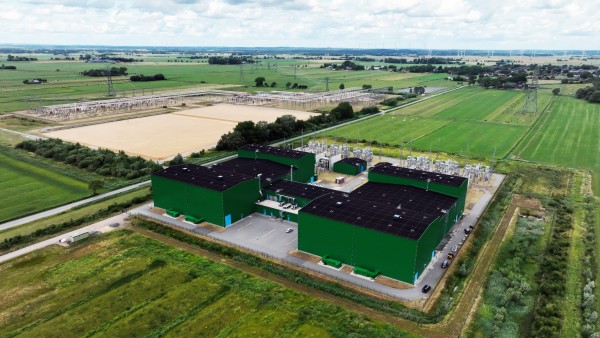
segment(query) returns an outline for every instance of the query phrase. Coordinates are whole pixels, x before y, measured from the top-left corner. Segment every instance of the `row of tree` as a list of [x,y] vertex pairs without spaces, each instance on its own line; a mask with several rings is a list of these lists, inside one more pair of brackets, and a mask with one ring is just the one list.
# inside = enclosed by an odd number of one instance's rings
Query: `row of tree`
[[110,176],[120,178],[133,179],[150,174],[162,168],[159,164],[144,159],[138,156],[134,157],[130,157],[123,152],[116,153],[107,149],[94,150],[83,146],[78,143],[74,144],[57,139],[40,139],[38,140],[27,140],[20,143],[15,146],[16,148],[32,152],[40,156],[71,165],[104,176]]
[[80,73],[80,74],[84,76],[97,77],[104,77],[108,76],[109,72],[111,76],[124,76],[128,74],[127,72],[127,68],[125,67],[112,67],[109,70],[105,69],[93,69],[84,71]]
[[158,74],[147,76],[141,74],[139,75],[134,75],[130,77],[130,81],[135,82],[140,82],[155,81],[166,80],[165,76],[162,74]]
[[585,88],[581,88],[577,90],[575,94],[577,99],[583,99],[589,101],[587,102],[596,103],[600,103],[600,80],[597,80],[593,82],[592,86],[589,86]]
[[0,69],[9,70],[15,70],[18,68],[15,66],[7,66],[3,64],[0,67]]
[[260,121],[256,123],[252,121],[245,121],[238,123],[232,132],[222,135],[216,147],[217,150],[235,150],[244,145],[249,144],[256,143],[260,144],[290,137],[301,133],[302,131],[307,132],[330,126],[344,120],[350,119],[356,116],[372,114],[379,112],[378,107],[367,107],[355,113],[351,105],[347,102],[342,102],[328,113],[324,113],[312,116],[306,120],[298,120],[292,115],[284,115],[276,119],[276,121],[271,123]]
[[237,57],[231,56],[227,57],[219,56],[213,56],[208,58],[208,63],[210,64],[225,65],[234,65],[246,63],[254,63],[255,61],[250,57]]
[[365,70],[365,66],[357,64],[349,60],[347,60],[340,64],[340,65],[332,63],[325,63],[319,67],[322,68],[326,68],[336,70],[352,70],[354,71]]
[[37,61],[38,59],[33,57],[29,57],[15,56],[9,54],[7,57],[7,61]]

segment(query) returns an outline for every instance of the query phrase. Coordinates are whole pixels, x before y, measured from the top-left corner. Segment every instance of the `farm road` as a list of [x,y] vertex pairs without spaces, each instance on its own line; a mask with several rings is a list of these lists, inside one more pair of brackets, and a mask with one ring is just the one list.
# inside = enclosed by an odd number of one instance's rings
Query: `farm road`
[[55,215],[74,208],[75,207],[99,200],[115,195],[142,187],[150,184],[150,181],[145,181],[136,184],[102,194],[65,205],[52,209],[38,213],[18,219],[4,223],[0,224],[0,231],[25,224],[44,218]]
[[110,224],[117,223],[123,224],[124,220],[128,216],[124,213],[119,215],[108,218],[95,223],[49,239],[6,254],[1,256],[0,257],[0,264],[10,260],[54,244],[59,244],[59,240],[65,238],[87,232],[92,232],[97,231],[104,233],[120,228],[121,227],[114,228],[109,226]]

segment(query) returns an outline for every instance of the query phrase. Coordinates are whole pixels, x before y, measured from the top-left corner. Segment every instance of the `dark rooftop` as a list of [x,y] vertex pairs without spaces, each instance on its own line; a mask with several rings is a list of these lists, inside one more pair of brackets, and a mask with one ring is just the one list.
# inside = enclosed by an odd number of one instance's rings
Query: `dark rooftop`
[[455,176],[432,172],[430,172],[414,169],[406,168],[392,165],[389,163],[386,162],[378,164],[371,169],[370,172],[377,173],[423,181],[431,180],[430,182],[452,186],[459,187],[468,179],[464,177]]
[[263,153],[283,157],[298,159],[311,154],[307,152],[295,150],[286,149],[282,149],[275,147],[263,145],[251,144],[239,148],[246,151],[251,151],[253,152],[258,151],[259,153]]
[[313,200],[324,195],[337,191],[333,190],[312,185],[293,182],[285,180],[280,180],[269,187],[265,189],[267,190],[276,192],[279,194],[299,198],[303,198]]
[[232,172],[242,175],[246,175],[252,177],[257,177],[258,174],[262,174],[261,179],[266,180],[274,181],[289,173],[292,167],[267,160],[242,158],[236,158],[212,166],[214,169]]
[[436,216],[441,216],[457,202],[457,198],[430,191],[425,190],[411,186],[368,182],[355,190],[351,193],[351,197],[384,203],[397,208],[414,210],[424,212]]
[[256,178],[258,174],[262,174],[261,180],[276,180],[290,172],[290,167],[270,161],[258,159],[237,158],[208,167],[190,164],[180,165],[167,168],[157,172],[154,175],[199,186],[210,189],[220,191],[224,191],[242,182]]
[[223,170],[190,164],[185,164],[167,168],[159,171],[154,174],[156,176],[162,177],[199,186],[213,190],[220,191],[224,191],[244,181],[255,178],[251,176]]
[[390,234],[416,240],[422,235],[427,228],[437,217],[431,214],[408,209],[397,209],[397,207],[383,202],[375,201],[371,201],[361,198],[356,198],[354,194],[344,194],[339,192],[335,192],[316,199],[311,203],[300,210],[300,212],[340,221],[350,224],[363,227]]
[[356,157],[348,157],[339,161],[339,162],[344,163],[351,164],[349,165],[359,166],[367,163],[367,161]]

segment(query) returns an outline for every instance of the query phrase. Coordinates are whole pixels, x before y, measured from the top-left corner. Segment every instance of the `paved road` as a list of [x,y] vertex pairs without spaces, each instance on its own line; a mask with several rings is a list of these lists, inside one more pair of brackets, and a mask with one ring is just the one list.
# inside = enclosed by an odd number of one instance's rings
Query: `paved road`
[[25,138],[34,140],[43,139],[47,139],[47,138],[35,135],[29,134],[24,133],[8,129],[2,128],[0,128],[1,131],[9,132],[15,134],[19,135]]
[[150,181],[145,181],[136,184],[112,191],[89,198],[68,204],[52,209],[35,214],[11,221],[4,223],[0,224],[0,231],[35,221],[44,218],[58,214],[71,209],[78,206],[112,196],[120,193],[125,192],[136,189],[143,186],[150,184]]
[[14,251],[4,255],[0,256],[0,263],[5,262],[51,245],[59,245],[59,240],[65,238],[86,232],[92,232],[97,231],[104,233],[121,228],[121,226],[116,228],[110,227],[109,224],[115,223],[119,223],[122,225],[127,215],[125,214],[121,214],[95,223],[78,229],[55,237],[29,246],[19,250]]

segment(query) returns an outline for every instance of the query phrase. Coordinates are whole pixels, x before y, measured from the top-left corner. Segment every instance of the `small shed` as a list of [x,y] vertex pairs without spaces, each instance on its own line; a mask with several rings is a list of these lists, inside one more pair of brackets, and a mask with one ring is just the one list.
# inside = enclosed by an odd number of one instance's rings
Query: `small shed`
[[367,161],[355,157],[350,158],[345,158],[339,161],[335,162],[333,167],[333,171],[339,173],[349,175],[357,175],[361,173],[367,169]]

